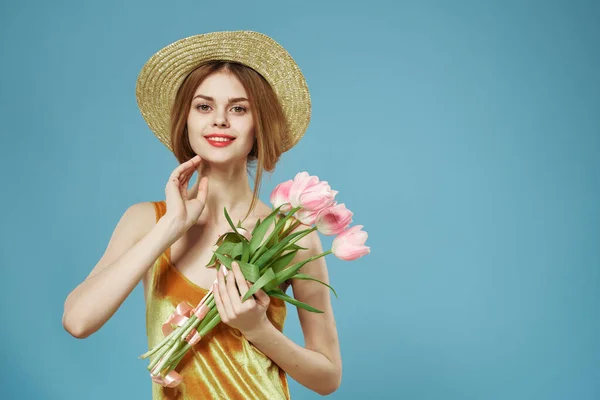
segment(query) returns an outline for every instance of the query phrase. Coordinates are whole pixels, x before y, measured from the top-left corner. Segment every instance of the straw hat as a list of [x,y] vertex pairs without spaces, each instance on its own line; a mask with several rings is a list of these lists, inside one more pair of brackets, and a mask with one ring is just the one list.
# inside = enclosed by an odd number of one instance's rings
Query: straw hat
[[238,62],[252,68],[264,77],[274,90],[281,104],[289,126],[288,136],[282,145],[284,152],[290,149],[302,138],[310,121],[311,109],[310,95],[304,77],[296,63],[285,49],[271,38],[261,33],[250,31],[225,31],[201,34],[181,39],[161,49],[146,62],[138,76],[136,87],[136,94],[138,106],[146,122],[157,137],[169,150],[173,151],[170,141],[170,113],[178,88],[189,73],[198,66],[208,61],[219,60]]

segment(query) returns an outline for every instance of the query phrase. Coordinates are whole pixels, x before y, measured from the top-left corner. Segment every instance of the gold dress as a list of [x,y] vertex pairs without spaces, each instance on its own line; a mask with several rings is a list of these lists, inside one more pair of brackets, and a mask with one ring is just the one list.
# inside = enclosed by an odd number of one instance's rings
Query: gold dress
[[[221,322],[187,352],[175,369],[183,378],[183,382],[173,388],[164,387],[150,380],[152,387],[153,400],[173,399],[188,400],[211,399],[276,400],[290,398],[289,389],[285,371],[241,335],[240,331]],[[209,290],[196,285],[189,280],[171,263],[169,247],[157,260],[152,267],[152,276],[149,283],[146,304],[146,327],[149,350],[163,339],[162,326],[180,302],[187,301],[194,308]],[[286,314],[286,306],[283,300],[271,298],[267,313],[267,317],[279,331],[283,331]],[[157,221],[166,213],[166,201],[154,202]]]

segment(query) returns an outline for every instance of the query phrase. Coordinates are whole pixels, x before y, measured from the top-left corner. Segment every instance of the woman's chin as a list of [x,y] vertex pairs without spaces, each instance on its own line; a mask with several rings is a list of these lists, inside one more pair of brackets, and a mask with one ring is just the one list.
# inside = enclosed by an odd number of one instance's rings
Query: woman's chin
[[221,166],[231,165],[233,163],[238,162],[240,163],[245,162],[246,157],[242,155],[230,154],[224,155],[220,155],[210,154],[204,158],[201,154],[200,156],[203,161],[204,162],[210,165]]

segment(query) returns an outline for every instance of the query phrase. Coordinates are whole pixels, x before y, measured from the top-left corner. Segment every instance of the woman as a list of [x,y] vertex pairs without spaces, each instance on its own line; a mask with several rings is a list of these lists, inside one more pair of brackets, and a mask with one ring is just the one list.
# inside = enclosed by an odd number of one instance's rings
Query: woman
[[[290,397],[286,373],[302,385],[323,395],[335,392],[341,381],[341,356],[328,288],[318,283],[296,279],[291,282],[295,298],[324,311],[322,315],[297,308],[306,346],[297,345],[282,334],[286,311],[285,303],[260,291],[243,303],[239,301],[249,287],[238,267],[225,283],[223,273],[208,265],[216,239],[230,228],[222,211],[226,208],[233,221],[241,221],[250,231],[258,219],[264,219],[273,209],[258,199],[262,169],[272,171],[281,154],[295,145],[304,134],[310,118],[310,99],[303,75],[287,51],[266,35],[249,31],[205,33],[182,39],[164,48],[151,57],[140,72],[136,89],[139,108],[153,132],[181,163],[171,174],[165,188],[166,201],[136,203],[128,208],[117,225],[104,254],[87,278],[67,297],[63,319],[64,328],[77,338],[86,338],[102,327],[141,280],[144,286],[148,343],[150,349],[163,338],[162,325],[179,302],[186,301],[195,306],[213,284],[216,306],[223,322],[191,348],[175,369],[184,380],[176,387],[152,384],[153,399],[286,399]],[[294,263],[323,252],[316,230],[296,243],[309,250],[297,252]],[[301,271],[325,282],[329,280],[324,256],[304,265]],[[247,173],[252,162],[257,164],[254,191],[250,189]],[[199,176],[190,190],[187,185],[195,171]]]

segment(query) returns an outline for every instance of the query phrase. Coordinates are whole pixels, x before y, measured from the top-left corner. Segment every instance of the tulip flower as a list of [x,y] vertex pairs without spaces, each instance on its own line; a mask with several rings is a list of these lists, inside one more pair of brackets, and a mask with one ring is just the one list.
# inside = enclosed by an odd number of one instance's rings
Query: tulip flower
[[293,183],[292,179],[288,181],[278,184],[271,194],[270,199],[271,204],[276,208],[281,206],[281,211],[285,213],[289,212],[292,207],[289,203],[289,193]]
[[316,221],[316,225],[319,232],[327,236],[336,235],[344,231],[352,221],[353,213],[345,207],[345,204],[341,204],[333,203],[335,204],[326,208],[320,212]]
[[364,225],[356,225],[339,234],[333,241],[332,246],[332,253],[338,258],[342,260],[351,261],[370,253],[370,247],[364,246],[364,244],[368,236],[367,232],[361,230]]

